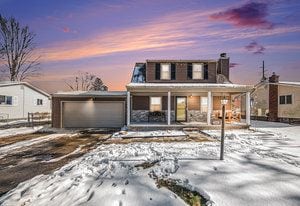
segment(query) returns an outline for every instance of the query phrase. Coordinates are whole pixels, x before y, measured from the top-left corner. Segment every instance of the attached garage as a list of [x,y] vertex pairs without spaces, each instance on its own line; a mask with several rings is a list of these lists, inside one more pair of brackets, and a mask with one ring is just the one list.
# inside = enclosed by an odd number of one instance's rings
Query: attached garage
[[71,92],[57,93],[53,95],[52,102],[52,126],[59,128],[120,128],[126,124],[126,108],[126,92],[112,92],[95,91],[91,92]]
[[63,115],[62,123],[62,127],[67,128],[80,128],[78,127],[85,128],[118,127],[122,127],[125,123],[125,107],[124,102],[118,102],[114,101],[110,102],[109,101],[101,102],[86,101],[82,102],[62,102],[62,111]]

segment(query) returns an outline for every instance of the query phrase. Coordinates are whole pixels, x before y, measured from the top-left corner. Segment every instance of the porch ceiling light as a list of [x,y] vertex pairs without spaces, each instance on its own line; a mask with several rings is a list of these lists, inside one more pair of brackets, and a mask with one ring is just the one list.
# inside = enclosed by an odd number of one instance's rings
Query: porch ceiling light
[[223,105],[226,105],[228,102],[228,100],[224,97],[221,101],[222,106]]

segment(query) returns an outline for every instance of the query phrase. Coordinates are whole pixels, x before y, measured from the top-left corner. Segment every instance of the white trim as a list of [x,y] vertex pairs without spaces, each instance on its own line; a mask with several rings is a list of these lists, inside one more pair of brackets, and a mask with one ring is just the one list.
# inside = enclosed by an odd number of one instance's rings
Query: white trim
[[212,107],[212,93],[210,90],[207,94],[207,99],[208,103],[207,108],[207,124],[210,125],[211,125],[211,121]]
[[168,91],[168,106],[167,110],[168,108],[167,114],[168,112],[168,116],[167,119],[168,117],[167,124],[170,125],[171,123],[171,93],[172,92]]
[[246,123],[247,125],[251,125],[251,109],[250,100],[251,102],[250,92],[247,92],[246,95]]
[[131,100],[130,93],[128,90],[127,95],[127,126],[131,125],[130,124],[130,119],[131,113],[130,115],[131,111],[130,112],[131,104]]

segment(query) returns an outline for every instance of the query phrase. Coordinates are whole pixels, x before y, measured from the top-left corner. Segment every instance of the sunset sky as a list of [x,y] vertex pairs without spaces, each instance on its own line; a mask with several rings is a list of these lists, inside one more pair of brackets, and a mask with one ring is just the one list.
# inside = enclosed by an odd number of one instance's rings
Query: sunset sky
[[68,89],[64,82],[74,76],[78,71],[87,71],[98,75],[108,86],[110,90],[123,90],[130,79],[134,62],[142,62],[146,59],[217,59],[222,51],[229,55],[232,64],[231,73],[231,80],[236,83],[252,84],[260,80],[261,72],[260,67],[264,59],[268,74],[275,72],[280,75],[281,80],[300,81],[300,0],[249,1],[215,0],[211,1],[189,0],[100,0],[96,1],[88,0],[81,1],[77,0],[28,0],[24,1],[16,0],[0,0],[0,14],[6,17],[14,16],[24,25],[28,25],[36,35],[37,54],[41,54],[41,66],[43,73],[41,77],[31,80],[33,84],[51,93]]

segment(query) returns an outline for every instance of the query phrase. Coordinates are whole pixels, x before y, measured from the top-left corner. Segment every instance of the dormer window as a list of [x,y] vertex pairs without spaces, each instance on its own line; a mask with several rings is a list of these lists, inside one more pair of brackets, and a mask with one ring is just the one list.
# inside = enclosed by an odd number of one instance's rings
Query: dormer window
[[160,79],[163,80],[170,80],[171,78],[171,64],[167,64],[163,63],[164,64],[160,64]]
[[204,79],[204,69],[203,64],[199,63],[193,63],[192,68],[193,69],[192,72],[193,72],[192,75],[192,79]]

